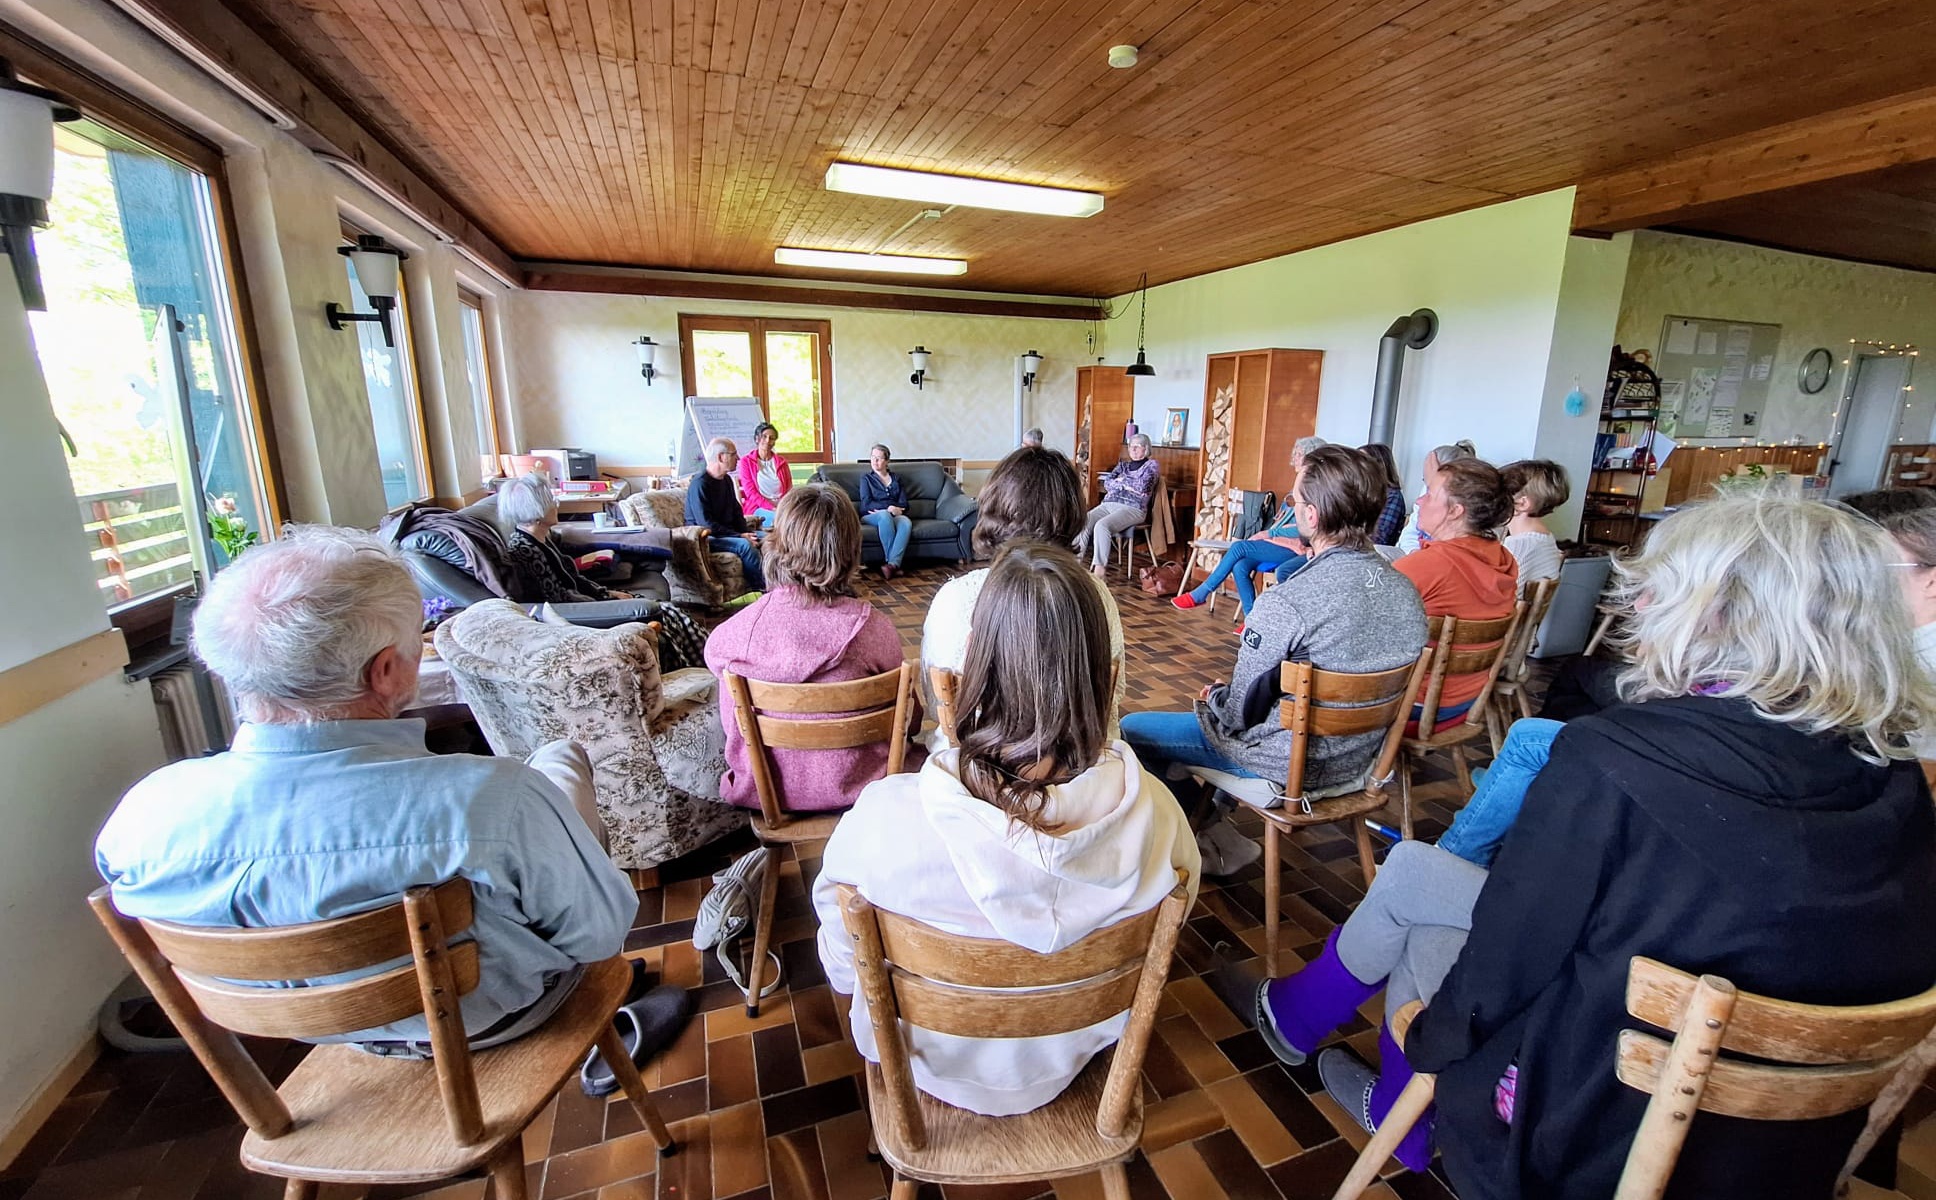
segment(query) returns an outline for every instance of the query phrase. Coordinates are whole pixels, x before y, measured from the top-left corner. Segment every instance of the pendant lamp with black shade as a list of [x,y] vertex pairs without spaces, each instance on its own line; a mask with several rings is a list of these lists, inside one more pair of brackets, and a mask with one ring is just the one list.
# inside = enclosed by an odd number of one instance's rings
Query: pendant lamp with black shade
[[1126,368],[1126,375],[1133,377],[1154,377],[1157,371],[1146,361],[1145,348],[1145,336],[1147,305],[1147,273],[1143,272],[1139,282],[1139,319],[1138,348],[1135,363]]

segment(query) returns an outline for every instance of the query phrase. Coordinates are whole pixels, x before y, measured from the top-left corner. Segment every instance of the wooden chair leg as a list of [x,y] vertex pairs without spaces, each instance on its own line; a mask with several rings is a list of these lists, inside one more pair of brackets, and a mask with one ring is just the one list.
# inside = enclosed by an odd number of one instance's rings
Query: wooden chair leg
[[646,1087],[637,1066],[626,1052],[623,1041],[615,1026],[609,1023],[602,1028],[598,1041],[599,1050],[612,1070],[624,1094],[661,1151],[668,1154],[675,1152],[673,1140]]
[[1464,744],[1455,744],[1449,749],[1458,783],[1462,793],[1461,801],[1470,799],[1475,791]]
[[514,1138],[507,1142],[489,1164],[490,1200],[527,1200],[526,1172],[521,1149],[521,1139]]
[[913,1180],[907,1179],[896,1174],[893,1179],[890,1200],[916,1200],[918,1189],[918,1183]]
[[1276,823],[1266,817],[1264,833],[1264,859],[1263,863],[1265,915],[1265,977],[1278,978],[1281,889],[1281,858],[1280,831]]
[[1410,841],[1413,837],[1412,759],[1409,753],[1403,753],[1400,758],[1398,773],[1400,796],[1400,830],[1403,838]]
[[1530,719],[1535,715],[1530,695],[1525,683],[1522,682],[1516,690],[1514,696],[1521,719]]
[[773,924],[773,911],[776,900],[781,857],[777,847],[768,845],[765,849],[765,862],[752,956],[746,971],[747,987],[746,1010],[749,1016],[759,1016],[764,973]]
[[1353,817],[1352,821],[1364,883],[1367,890],[1371,887],[1376,871],[1375,849],[1371,836],[1371,832],[1362,817]]
[[1492,751],[1495,756],[1500,753],[1504,738],[1504,718],[1498,707],[1488,707],[1486,714],[1486,720],[1487,732]]
[[1411,1079],[1333,1196],[1331,1200],[1356,1200],[1372,1184],[1398,1145],[1431,1103],[1435,1092],[1435,1076],[1419,1073]]
[[318,1195],[318,1185],[312,1181],[297,1179],[287,1179],[285,1185],[284,1200],[315,1200]]
[[1130,1194],[1124,1162],[1116,1162],[1104,1166],[1099,1169],[1105,1200],[1130,1200]]

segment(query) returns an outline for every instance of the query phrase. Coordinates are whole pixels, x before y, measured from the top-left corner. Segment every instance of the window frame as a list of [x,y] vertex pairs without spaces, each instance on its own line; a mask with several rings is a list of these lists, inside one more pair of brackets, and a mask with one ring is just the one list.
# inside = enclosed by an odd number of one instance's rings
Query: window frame
[[[436,485],[430,455],[430,441],[417,347],[411,326],[408,273],[400,267],[398,274],[398,293],[391,323],[400,365],[404,371],[407,396],[406,411],[412,421],[415,454],[420,475],[420,495],[392,507],[385,498],[387,514],[395,514],[413,505],[432,501],[436,495]],[[395,241],[386,231],[362,228],[344,216],[339,222],[343,245],[354,246],[359,235],[383,232],[386,240]],[[361,373],[361,340],[355,329],[345,330],[357,337],[359,369]],[[380,455],[376,461],[380,486],[382,465]],[[368,380],[365,376],[365,402],[369,403]],[[345,271],[354,269],[345,256]]]
[[[496,458],[504,453],[493,370],[494,364],[490,342],[491,327],[483,296],[459,283],[457,292],[460,309],[460,328],[465,319],[464,309],[476,313],[480,362],[475,367],[481,374],[485,427],[478,428],[480,455],[487,453]],[[464,332],[466,367],[470,369],[468,331]],[[474,413],[477,406],[477,396],[471,397]],[[480,483],[492,477],[488,473]]]
[[832,321],[812,318],[773,318],[679,313],[679,336],[684,396],[697,395],[696,365],[692,337],[693,332],[747,332],[752,354],[751,368],[753,391],[766,418],[771,418],[766,357],[766,334],[772,332],[817,334],[819,341],[819,444],[813,452],[787,452],[788,461],[816,464],[833,463],[835,433],[832,359],[831,355]]
[[[258,347],[253,308],[227,169],[227,157],[219,147],[169,115],[94,74],[68,58],[0,22],[0,55],[9,58],[20,76],[55,90],[75,102],[85,117],[202,176],[206,182],[215,246],[221,257],[223,298],[231,317],[237,398],[249,421],[255,471],[264,514],[262,538],[274,538],[289,518],[287,495],[264,367]],[[166,638],[172,626],[175,601],[198,587],[192,580],[105,609],[111,625],[122,631],[132,651]]]

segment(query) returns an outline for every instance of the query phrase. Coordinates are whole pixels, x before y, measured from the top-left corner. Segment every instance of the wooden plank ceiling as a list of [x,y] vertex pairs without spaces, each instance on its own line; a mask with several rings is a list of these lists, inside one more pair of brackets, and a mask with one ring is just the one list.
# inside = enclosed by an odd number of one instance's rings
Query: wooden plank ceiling
[[1936,163],[1920,163],[1766,193],[1702,210],[1700,215],[1668,225],[1673,229],[1853,260],[1936,272]]
[[[1141,270],[1164,282],[1566,184],[1713,140],[1926,86],[1936,4],[1910,0],[1329,0],[225,0],[427,173],[517,258],[806,277],[771,261],[776,244],[967,257],[970,272],[953,287],[1106,297],[1132,289]],[[821,178],[833,158],[1099,190],[1109,197],[1103,214],[1080,221],[959,209],[885,242],[921,205],[826,193]],[[1143,47],[1136,69],[1109,69],[1104,52],[1119,42]]]

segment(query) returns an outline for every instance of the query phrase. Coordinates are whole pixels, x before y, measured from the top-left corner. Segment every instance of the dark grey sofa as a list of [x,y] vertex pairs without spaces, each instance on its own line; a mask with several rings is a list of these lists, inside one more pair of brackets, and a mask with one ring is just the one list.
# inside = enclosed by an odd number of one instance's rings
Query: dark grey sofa
[[[912,521],[908,557],[962,562],[972,559],[971,537],[979,516],[975,499],[965,493],[939,462],[912,460],[894,463],[891,468],[900,481],[908,497],[907,514]],[[861,478],[872,469],[866,464],[825,464],[816,471],[810,482],[836,485],[858,506]],[[862,523],[862,563],[876,566],[884,561],[884,550],[873,525]]]

